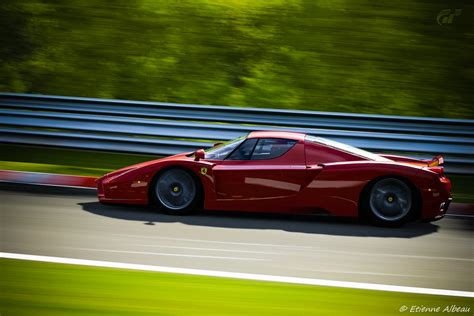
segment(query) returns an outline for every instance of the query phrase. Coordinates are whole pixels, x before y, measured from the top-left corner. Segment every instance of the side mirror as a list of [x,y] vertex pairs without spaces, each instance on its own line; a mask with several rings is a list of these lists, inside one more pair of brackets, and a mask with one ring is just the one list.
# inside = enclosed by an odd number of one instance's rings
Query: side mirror
[[213,147],[215,147],[219,146],[223,144],[223,142],[217,142],[213,144]]
[[202,149],[197,150],[194,154],[195,158],[194,160],[196,161],[200,161],[198,160],[203,159],[205,158],[205,151]]

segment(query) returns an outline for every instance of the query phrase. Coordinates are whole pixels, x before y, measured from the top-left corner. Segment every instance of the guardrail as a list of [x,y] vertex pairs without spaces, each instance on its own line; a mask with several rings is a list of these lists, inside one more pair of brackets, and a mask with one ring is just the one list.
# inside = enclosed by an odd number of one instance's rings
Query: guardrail
[[254,130],[287,130],[303,132],[329,138],[372,151],[407,154],[411,156],[427,158],[437,154],[445,155],[447,172],[469,174],[474,173],[474,120],[466,120],[357,114],[230,107],[84,98],[4,93],[0,93],[0,142],[94,149],[100,150],[167,155],[209,147],[216,141],[232,139]]

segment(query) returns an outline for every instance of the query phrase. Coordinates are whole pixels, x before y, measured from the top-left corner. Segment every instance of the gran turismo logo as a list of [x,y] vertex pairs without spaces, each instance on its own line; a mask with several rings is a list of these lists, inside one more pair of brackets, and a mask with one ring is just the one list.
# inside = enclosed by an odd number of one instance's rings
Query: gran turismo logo
[[440,25],[449,24],[453,23],[454,16],[460,16],[462,12],[462,9],[442,9],[438,14],[436,19],[438,24]]

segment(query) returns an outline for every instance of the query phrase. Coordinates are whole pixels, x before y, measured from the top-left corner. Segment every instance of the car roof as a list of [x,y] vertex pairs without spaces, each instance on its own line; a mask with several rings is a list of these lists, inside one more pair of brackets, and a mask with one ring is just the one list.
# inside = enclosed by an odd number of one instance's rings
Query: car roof
[[304,140],[306,134],[304,133],[291,132],[283,131],[254,131],[249,134],[247,138],[278,138],[287,139],[300,140]]

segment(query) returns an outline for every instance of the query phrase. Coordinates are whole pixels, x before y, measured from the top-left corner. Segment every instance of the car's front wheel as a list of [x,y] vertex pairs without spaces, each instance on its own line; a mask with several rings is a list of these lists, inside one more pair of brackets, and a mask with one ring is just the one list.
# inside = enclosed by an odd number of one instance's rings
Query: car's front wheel
[[401,180],[396,178],[384,178],[374,183],[370,189],[366,202],[366,208],[368,208],[368,218],[375,224],[385,226],[390,226],[397,227],[409,221],[413,216],[416,209],[416,197],[413,191],[408,184]]
[[183,215],[192,213],[197,209],[200,192],[200,188],[194,176],[189,171],[178,168],[172,168],[165,171],[158,175],[153,188],[152,192],[155,203],[165,212],[174,215]]

